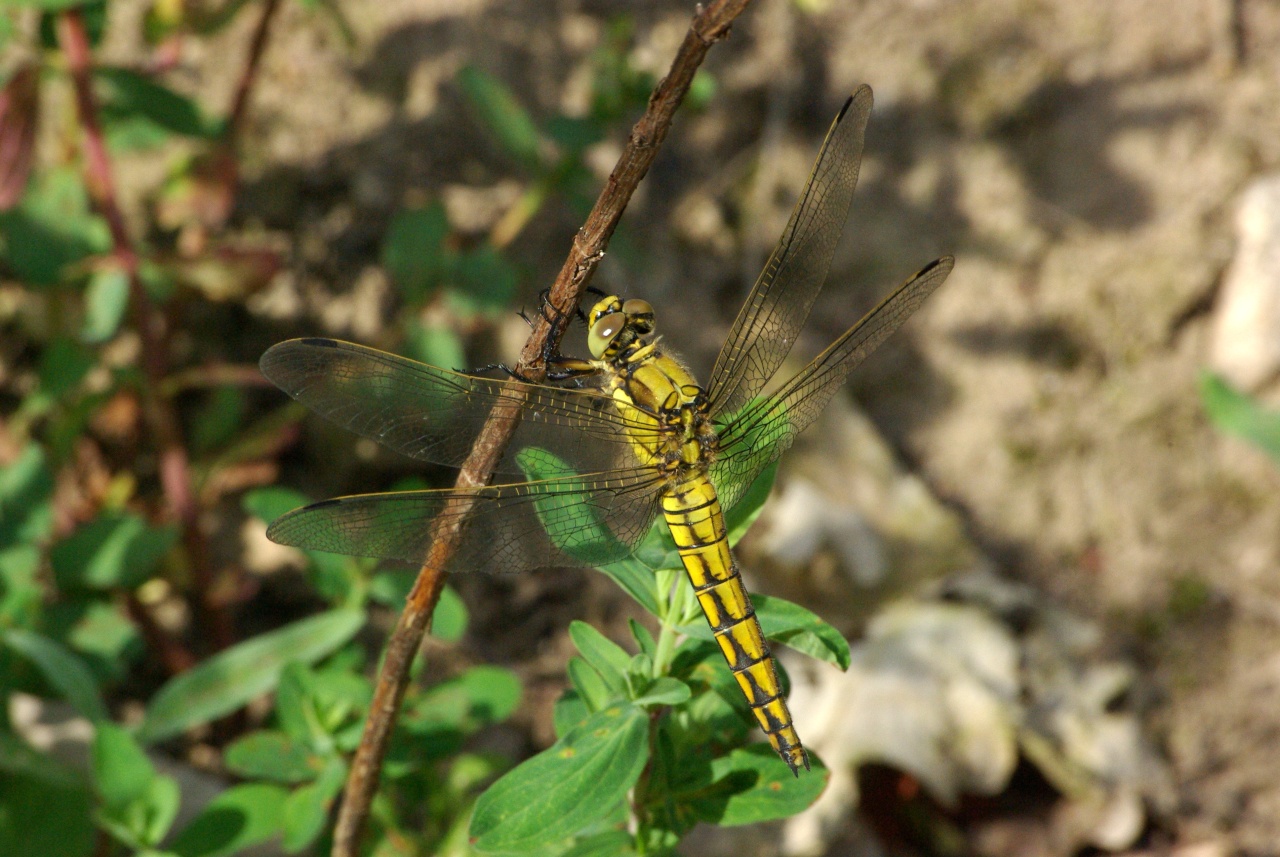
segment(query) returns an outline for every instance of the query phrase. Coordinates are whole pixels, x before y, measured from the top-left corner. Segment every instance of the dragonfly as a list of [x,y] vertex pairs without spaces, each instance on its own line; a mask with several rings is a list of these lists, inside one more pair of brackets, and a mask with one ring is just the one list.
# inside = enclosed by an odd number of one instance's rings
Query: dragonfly
[[421,565],[428,552],[433,526],[456,522],[461,528],[459,547],[442,571],[513,573],[568,566],[602,566],[629,557],[659,517],[664,519],[705,617],[752,713],[774,750],[796,776],[810,763],[785,700],[775,664],[727,539],[725,513],[816,418],[851,371],[903,323],[948,276],[954,259],[936,259],[899,287],[789,380],[762,396],[787,357],[817,298],[850,211],[873,97],[865,84],[848,99],[831,126],[790,220],[729,332],[705,387],[656,335],[655,311],[647,301],[605,295],[587,312],[589,360],[550,353],[544,383],[455,372],[333,338],[304,338],[276,344],[263,355],[260,369],[282,390],[336,424],[417,460],[460,467],[487,421],[508,420],[512,438],[495,470],[495,482],[481,487],[365,494],[327,500],[289,512],[270,525],[266,535],[279,544]]

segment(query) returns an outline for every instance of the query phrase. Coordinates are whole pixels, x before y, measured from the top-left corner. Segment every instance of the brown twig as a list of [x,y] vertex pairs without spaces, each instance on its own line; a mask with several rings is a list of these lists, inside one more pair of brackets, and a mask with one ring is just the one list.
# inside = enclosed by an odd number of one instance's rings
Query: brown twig
[[92,60],[88,34],[81,12],[75,7],[60,14],[56,31],[73,83],[78,116],[83,131],[86,184],[96,206],[107,222],[112,242],[112,256],[130,280],[130,311],[142,343],[142,365],[148,382],[141,391],[147,423],[159,450],[159,476],[170,511],[179,522],[196,589],[195,608],[199,620],[219,649],[234,642],[230,613],[213,599],[214,574],[199,520],[199,509],[194,492],[189,462],[177,414],[171,402],[156,394],[167,374],[168,336],[165,321],[150,299],[138,275],[139,259],[133,246],[117,196],[111,163],[99,119],[99,113],[92,87]]
[[[624,150],[594,206],[574,240],[569,254],[550,291],[549,301],[558,312],[567,313],[577,306],[635,189],[649,169],[694,76],[712,45],[724,37],[750,0],[714,0],[698,10],[668,72],[651,95],[645,113],[635,125]],[[352,764],[335,829],[332,857],[357,857],[360,835],[378,784],[382,762],[408,678],[410,665],[427,629],[444,583],[446,566],[458,548],[462,533],[460,522],[471,504],[461,499],[436,519],[441,523],[432,527],[432,546],[390,638],[361,741]],[[486,485],[518,422],[519,405],[495,409],[463,466],[456,485],[464,491]],[[542,358],[556,343],[550,339],[560,333],[542,317],[535,326],[516,366],[523,377],[543,378]]]

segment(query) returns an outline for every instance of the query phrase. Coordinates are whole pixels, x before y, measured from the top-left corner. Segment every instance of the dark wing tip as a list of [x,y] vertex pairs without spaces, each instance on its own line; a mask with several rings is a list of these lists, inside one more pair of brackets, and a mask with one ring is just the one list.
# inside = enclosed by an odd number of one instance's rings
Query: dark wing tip
[[328,347],[335,348],[339,345],[338,341],[330,338],[318,337],[306,337],[294,341],[305,345],[319,347]]
[[834,125],[838,125],[842,122],[852,106],[856,103],[862,105],[859,114],[868,115],[874,102],[874,96],[871,87],[864,83],[857,88],[846,100],[834,121]]

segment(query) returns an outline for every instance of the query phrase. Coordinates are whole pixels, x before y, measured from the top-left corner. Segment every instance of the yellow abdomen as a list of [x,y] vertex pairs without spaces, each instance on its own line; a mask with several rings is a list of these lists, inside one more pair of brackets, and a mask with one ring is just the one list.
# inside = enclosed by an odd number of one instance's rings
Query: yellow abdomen
[[772,745],[795,774],[801,765],[809,769],[808,757],[798,737],[780,687],[774,663],[729,546],[724,517],[714,488],[704,472],[674,484],[662,500],[663,512],[698,599],[718,643],[756,719]]

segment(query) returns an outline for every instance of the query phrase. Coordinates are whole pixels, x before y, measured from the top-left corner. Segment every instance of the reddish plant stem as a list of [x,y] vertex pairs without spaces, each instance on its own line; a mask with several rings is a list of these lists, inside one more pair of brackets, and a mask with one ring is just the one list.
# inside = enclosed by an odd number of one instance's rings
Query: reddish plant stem
[[[590,214],[578,232],[566,260],[550,291],[549,301],[560,313],[568,313],[578,304],[633,193],[651,165],[696,72],[713,44],[723,38],[750,0],[714,0],[698,10],[668,72],[651,95],[645,113],[634,127],[624,150]],[[381,766],[409,676],[411,663],[427,630],[448,573],[444,571],[460,544],[462,531],[460,523],[472,503],[459,498],[432,525],[432,546],[388,643],[364,731],[351,768],[334,832],[332,857],[357,857],[361,833],[378,785]],[[511,406],[495,409],[462,468],[456,486],[463,491],[486,485],[518,422],[521,410],[515,401]],[[516,372],[536,380],[544,377],[543,356],[558,344],[550,339],[561,334],[541,315],[521,354]]]
[[213,596],[215,578],[199,519],[200,510],[195,498],[190,467],[178,415],[172,404],[156,394],[167,375],[168,335],[165,319],[153,304],[138,275],[139,264],[118,198],[92,85],[92,59],[88,34],[81,11],[74,7],[60,14],[57,23],[58,42],[65,56],[74,88],[78,116],[84,133],[83,142],[87,188],[99,211],[107,222],[112,239],[112,257],[128,277],[130,288],[130,311],[142,344],[142,366],[148,382],[141,392],[147,423],[159,451],[159,478],[172,515],[179,523],[195,586],[195,610],[202,628],[208,633],[216,648],[225,648],[235,641],[230,613]]
[[233,147],[242,128],[249,100],[269,35],[271,24],[280,5],[279,0],[265,0],[260,18],[251,41],[248,58],[237,85],[235,95],[226,128],[226,142]]

